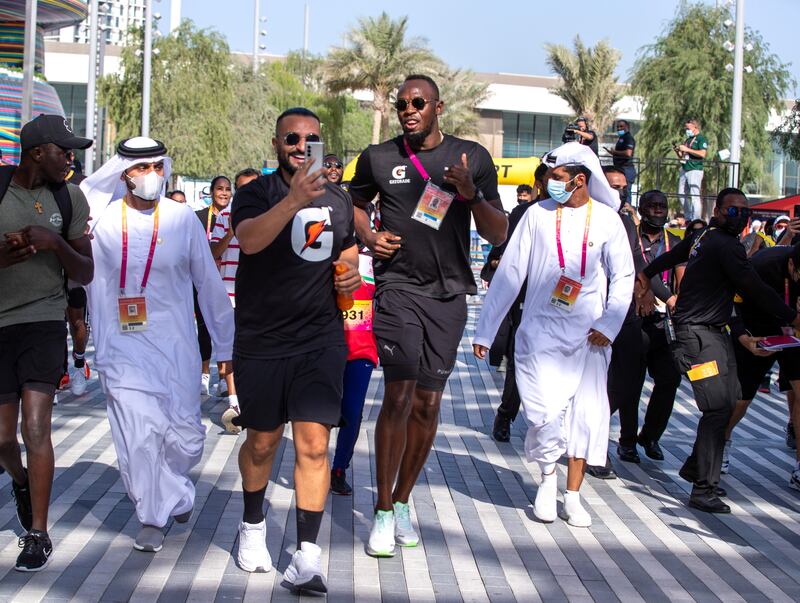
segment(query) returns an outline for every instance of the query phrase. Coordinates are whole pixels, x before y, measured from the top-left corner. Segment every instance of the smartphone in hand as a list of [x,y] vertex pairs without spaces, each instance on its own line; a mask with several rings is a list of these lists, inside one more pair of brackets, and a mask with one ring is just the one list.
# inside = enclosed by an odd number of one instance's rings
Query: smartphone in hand
[[309,171],[315,171],[321,169],[322,167],[324,152],[324,143],[320,141],[321,142],[306,142],[305,149],[306,162],[311,162],[309,169]]

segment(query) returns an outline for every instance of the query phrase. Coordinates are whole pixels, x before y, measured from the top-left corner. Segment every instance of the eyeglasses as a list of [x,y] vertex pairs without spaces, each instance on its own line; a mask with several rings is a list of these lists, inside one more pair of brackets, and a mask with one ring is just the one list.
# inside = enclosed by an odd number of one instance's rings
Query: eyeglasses
[[327,162],[323,162],[323,167],[327,169],[333,169],[331,168],[342,169],[344,165],[340,162],[335,162],[325,161]]
[[289,132],[284,136],[283,140],[285,144],[291,146],[296,146],[302,138],[307,142],[319,142],[321,139],[319,135],[314,133],[303,135],[298,134],[294,132]]
[[421,97],[415,97],[410,101],[403,99],[397,99],[394,104],[395,109],[399,112],[405,111],[410,103],[415,109],[420,110],[424,108],[426,104],[436,102],[439,100],[437,99],[426,100]]
[[740,216],[744,218],[749,218],[753,213],[752,209],[748,207],[738,207],[732,206],[727,208],[726,215],[731,218]]

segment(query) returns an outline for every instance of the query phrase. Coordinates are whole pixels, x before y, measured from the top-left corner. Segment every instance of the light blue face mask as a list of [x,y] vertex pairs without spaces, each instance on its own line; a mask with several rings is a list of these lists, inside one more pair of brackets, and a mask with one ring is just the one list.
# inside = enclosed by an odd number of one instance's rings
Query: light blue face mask
[[566,185],[574,179],[574,178],[566,182],[553,180],[553,179],[548,180],[547,189],[549,196],[558,203],[563,205],[569,200],[575,190],[569,191],[566,190]]
[[689,138],[690,138],[694,136],[694,134],[692,130],[687,128],[685,131],[686,137]]
[[623,135],[627,132],[624,130],[619,130],[616,132],[619,137],[625,136]]

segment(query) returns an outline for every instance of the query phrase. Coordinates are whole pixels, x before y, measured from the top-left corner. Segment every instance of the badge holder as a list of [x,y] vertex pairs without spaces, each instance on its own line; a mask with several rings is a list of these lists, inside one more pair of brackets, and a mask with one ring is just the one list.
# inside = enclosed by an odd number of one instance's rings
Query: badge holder
[[139,296],[130,297],[125,295],[127,271],[128,247],[127,206],[123,199],[122,206],[122,261],[120,275],[118,306],[120,329],[122,333],[140,332],[147,329],[147,314],[145,292],[158,238],[159,210],[159,204],[155,205],[153,231],[147,260],[140,289]]
[[121,332],[126,333],[142,331],[146,330],[147,324],[145,296],[133,297],[128,297],[120,296],[118,300],[119,306],[119,319]]
[[587,247],[592,205],[591,199],[588,204],[582,247],[580,282],[566,276],[566,267],[560,235],[561,231],[562,207],[558,207],[556,213],[556,240],[559,263],[562,273],[551,295],[549,304],[566,312],[572,312],[582,287],[582,282],[585,277],[586,270]]
[[438,231],[446,214],[455,197],[455,195],[444,190],[429,180],[428,180],[412,215],[413,219],[433,228]]

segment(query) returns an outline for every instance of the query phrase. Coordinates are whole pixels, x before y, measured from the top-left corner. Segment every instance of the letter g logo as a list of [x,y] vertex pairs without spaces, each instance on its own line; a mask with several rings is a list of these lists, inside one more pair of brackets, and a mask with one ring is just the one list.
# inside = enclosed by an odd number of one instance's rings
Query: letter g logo
[[396,180],[404,179],[406,176],[406,165],[400,165],[393,168],[392,173],[392,178]]

